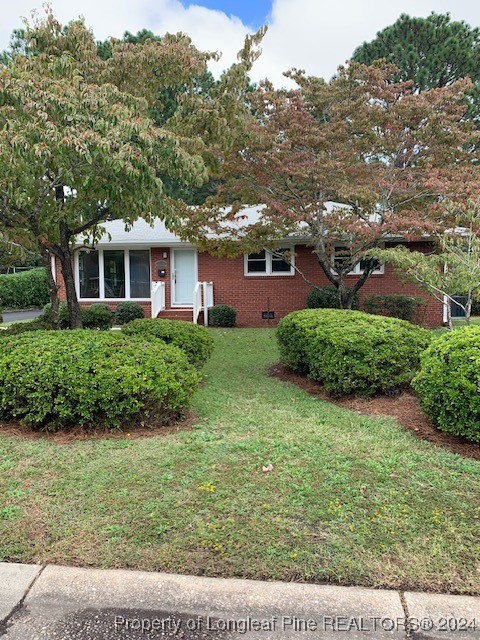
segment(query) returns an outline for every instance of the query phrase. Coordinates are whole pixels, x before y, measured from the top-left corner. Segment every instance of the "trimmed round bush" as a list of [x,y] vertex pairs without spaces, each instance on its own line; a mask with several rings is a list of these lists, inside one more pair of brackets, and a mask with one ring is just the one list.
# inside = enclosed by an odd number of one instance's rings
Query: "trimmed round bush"
[[414,379],[412,385],[420,400],[421,405],[439,429],[447,433],[463,436],[474,442],[480,442],[480,326],[471,326],[446,333],[435,339],[421,356],[421,367]]
[[[306,308],[309,309],[325,308],[338,309],[340,308],[337,289],[333,286],[326,286],[318,288],[312,288],[307,296]],[[354,297],[352,304],[352,309],[358,309],[359,303],[359,297],[357,292]]]
[[118,333],[81,330],[77,331],[40,331],[27,335],[12,336],[0,341],[0,418],[5,419],[19,419],[22,423],[38,428],[53,430],[75,426],[103,426],[110,429],[146,423],[166,423],[181,412],[198,386],[200,376],[189,363],[184,353],[176,347],[138,337],[131,337]]
[[293,312],[282,318],[277,327],[277,336],[280,352],[280,359],[282,363],[289,368],[300,373],[308,373],[309,369],[309,360],[308,349],[315,333],[321,324],[328,323],[333,312],[335,318],[335,310],[323,310],[322,315],[315,309],[308,309],[299,311]]
[[237,313],[232,307],[223,304],[219,304],[212,307],[209,311],[209,322],[212,326],[219,327],[232,327],[235,325]]
[[115,324],[123,325],[136,319],[140,319],[146,317],[143,309],[139,303],[131,301],[127,301],[119,304],[116,309],[115,314]]
[[[402,320],[366,314],[358,311],[336,310],[295,311],[293,323],[288,315],[282,322],[293,324],[293,329],[286,332],[279,327],[280,349],[283,363],[290,367],[292,362],[301,370],[320,383],[328,391],[337,395],[351,394],[363,396],[370,396],[380,392],[387,393],[395,392],[407,386],[419,368],[420,354],[428,345],[431,339],[431,332]],[[293,355],[284,356],[293,348]]]
[[82,309],[81,314],[83,326],[87,329],[93,329],[108,330],[113,326],[114,314],[107,304],[103,303],[95,303],[85,309]]
[[135,320],[127,324],[122,327],[122,332],[129,336],[140,335],[145,337],[150,336],[161,340],[165,343],[174,345],[184,351],[188,359],[195,367],[199,368],[203,366],[212,353],[213,347],[213,339],[209,331],[205,328],[188,322],[176,320],[144,318]]

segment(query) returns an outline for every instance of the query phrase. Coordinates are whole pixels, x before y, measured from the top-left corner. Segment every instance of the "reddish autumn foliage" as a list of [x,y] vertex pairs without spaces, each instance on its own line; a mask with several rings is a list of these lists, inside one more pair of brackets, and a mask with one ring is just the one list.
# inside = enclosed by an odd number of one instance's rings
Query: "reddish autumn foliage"
[[[223,163],[223,182],[217,197],[208,206],[188,214],[188,222],[181,231],[185,237],[200,239],[205,248],[228,253],[257,250],[290,235],[303,236],[318,256],[320,268],[337,288],[342,306],[349,307],[353,297],[375,268],[374,260],[362,263],[363,273],[350,291],[344,286],[345,276],[353,270],[370,248],[379,246],[389,236],[408,238],[432,231],[439,223],[438,201],[443,197],[464,198],[478,189],[478,131],[463,118],[465,107],[462,100],[471,82],[463,80],[446,87],[418,93],[413,91],[411,83],[394,81],[395,66],[382,63],[366,66],[353,64],[339,69],[337,76],[329,83],[295,70],[287,74],[299,84],[296,91],[275,90],[269,83],[263,83],[253,97],[245,134]],[[232,219],[237,221],[246,202],[265,205],[260,221],[247,225],[231,225]],[[225,224],[231,224],[226,235]]]

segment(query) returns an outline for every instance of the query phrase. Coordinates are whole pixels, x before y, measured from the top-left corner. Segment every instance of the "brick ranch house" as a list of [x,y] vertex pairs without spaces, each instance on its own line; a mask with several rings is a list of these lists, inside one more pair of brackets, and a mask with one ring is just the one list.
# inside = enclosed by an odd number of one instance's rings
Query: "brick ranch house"
[[[79,248],[75,253],[74,266],[77,293],[81,306],[87,307],[98,302],[107,303],[113,310],[121,301],[130,300],[138,302],[144,309],[146,316],[204,322],[204,306],[210,307],[214,304],[228,304],[237,311],[237,325],[241,327],[258,327],[275,325],[281,318],[291,311],[305,308],[307,295],[310,288],[297,270],[318,287],[330,285],[310,247],[300,238],[290,238],[280,246],[293,253],[292,266],[266,249],[258,253],[231,258],[212,256],[181,240],[167,229],[159,219],[153,227],[140,219],[126,232],[122,220],[105,223],[106,233],[95,246],[95,250]],[[443,325],[445,309],[442,304],[413,284],[404,284],[394,273],[393,266],[386,264],[375,271],[360,290],[360,309],[368,295],[393,293],[419,296],[425,299],[423,324],[433,327]],[[413,250],[428,252],[433,251],[433,242],[425,241],[403,243]],[[58,261],[54,269],[61,299],[66,299]],[[353,283],[362,271],[360,263],[348,278]],[[401,240],[391,241],[386,246],[398,244]]]

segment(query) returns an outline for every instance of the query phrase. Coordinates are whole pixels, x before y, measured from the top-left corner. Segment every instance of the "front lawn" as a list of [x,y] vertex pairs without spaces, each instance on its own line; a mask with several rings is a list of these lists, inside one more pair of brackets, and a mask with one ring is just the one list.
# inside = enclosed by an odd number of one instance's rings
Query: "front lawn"
[[308,395],[303,390],[267,376],[266,369],[279,359],[273,330],[240,330],[215,330],[216,350],[205,368],[206,382],[194,399],[196,426],[165,435],[145,438],[93,439],[64,444],[45,440],[0,436],[0,559],[21,562],[48,562],[101,567],[125,567],[207,575],[311,581],[471,593],[480,593],[480,464],[431,445],[402,430],[393,420],[361,416]]
[[[463,326],[467,326],[464,318],[454,318],[452,320],[454,328],[458,328]],[[473,325],[480,325],[480,317],[476,316],[472,316],[470,319],[470,324]]]

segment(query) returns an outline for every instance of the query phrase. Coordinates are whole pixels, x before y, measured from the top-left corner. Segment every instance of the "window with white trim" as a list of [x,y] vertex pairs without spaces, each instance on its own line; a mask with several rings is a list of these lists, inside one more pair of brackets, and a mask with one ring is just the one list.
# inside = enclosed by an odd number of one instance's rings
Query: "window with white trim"
[[78,256],[78,266],[79,298],[96,299],[100,297],[99,259],[99,255],[98,251],[81,251]]
[[151,287],[150,258],[150,250],[98,249],[100,250],[79,250],[76,265],[76,273],[79,299],[84,300],[104,300],[149,299]]
[[[344,263],[348,260],[350,260],[350,256],[349,249],[344,246],[335,246],[335,253],[333,258],[334,268],[341,268]],[[364,258],[355,265],[354,269],[349,272],[348,275],[362,275],[367,267],[368,265],[369,259]],[[375,267],[371,273],[371,275],[382,275],[385,271],[385,265],[374,259]]]
[[284,246],[277,249],[271,250],[264,249],[259,252],[245,255],[245,275],[250,276],[269,276],[294,275],[294,258],[293,247],[288,247]]

